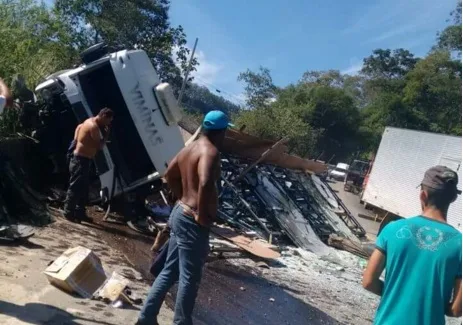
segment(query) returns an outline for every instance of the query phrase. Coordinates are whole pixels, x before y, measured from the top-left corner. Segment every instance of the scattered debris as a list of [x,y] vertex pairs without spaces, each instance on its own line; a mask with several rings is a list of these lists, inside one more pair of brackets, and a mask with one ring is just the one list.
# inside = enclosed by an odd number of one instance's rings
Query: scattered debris
[[25,240],[31,237],[35,234],[35,228],[27,225],[15,224],[12,225],[4,226],[0,226],[0,239],[3,240],[10,240],[14,241]]
[[361,257],[367,259],[369,258],[370,254],[363,246],[357,243],[355,243],[348,239],[334,235],[330,235],[329,239],[328,241],[330,246],[347,251],[353,254]]
[[249,236],[241,235],[232,229],[228,227],[218,226],[214,226],[210,229],[213,233],[230,241],[239,247],[256,256],[267,259],[275,259],[280,257],[280,253],[276,251],[276,247],[272,245],[262,241],[258,239],[257,240],[247,237]]
[[122,308],[124,306],[124,302],[122,300],[118,300],[116,301],[110,305],[114,308]]
[[98,212],[105,212],[105,211],[102,207],[98,206],[96,206],[95,211]]
[[125,278],[121,275],[114,271],[111,276],[105,283],[98,292],[97,296],[102,299],[108,299],[112,303],[119,301],[124,300],[128,303],[131,303],[131,299],[126,296],[124,292],[126,288],[127,288],[129,284],[129,280]]
[[[22,226],[25,225],[41,226],[51,222],[52,218],[46,204],[46,197],[40,194],[30,187],[28,178],[22,169],[20,163],[9,159],[4,153],[0,153],[0,226],[2,229],[0,236],[9,239],[23,239],[32,236],[34,232],[33,228]],[[10,147],[21,144],[22,142],[13,141]],[[2,147],[7,146],[8,140],[2,140]]]
[[268,269],[270,268],[268,264],[263,261],[258,261],[256,264],[257,267],[262,268]]
[[[326,245],[331,245],[329,238],[333,235],[348,240],[360,248],[351,251],[362,256],[366,255],[360,243],[359,237],[363,237],[366,232],[327,184],[315,175],[308,175],[304,173],[268,165],[257,165],[250,169],[247,163],[237,158],[225,157],[222,161],[222,172],[219,217],[222,221],[244,233],[252,232],[263,239],[280,246],[292,243],[299,247],[315,252],[320,255],[329,254]],[[344,249],[339,244],[337,248]]]
[[81,246],[78,246],[67,250],[50,265],[44,272],[51,284],[69,293],[76,293],[85,298],[92,298],[94,294],[106,280],[106,276],[99,258],[91,250]]

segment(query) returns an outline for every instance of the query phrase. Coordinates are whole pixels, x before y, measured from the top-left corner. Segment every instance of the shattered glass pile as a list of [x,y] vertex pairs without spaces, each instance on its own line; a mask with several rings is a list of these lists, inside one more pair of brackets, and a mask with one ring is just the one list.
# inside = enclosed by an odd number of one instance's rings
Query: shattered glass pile
[[318,254],[325,254],[333,236],[347,240],[351,243],[360,244],[359,237],[365,236],[365,230],[357,223],[355,219],[328,185],[316,176],[268,165],[259,165],[253,168],[242,177],[239,175],[249,166],[241,160],[231,157],[225,157],[222,161],[222,178],[219,186],[220,196],[219,219],[249,235],[254,235],[274,244],[291,244]]

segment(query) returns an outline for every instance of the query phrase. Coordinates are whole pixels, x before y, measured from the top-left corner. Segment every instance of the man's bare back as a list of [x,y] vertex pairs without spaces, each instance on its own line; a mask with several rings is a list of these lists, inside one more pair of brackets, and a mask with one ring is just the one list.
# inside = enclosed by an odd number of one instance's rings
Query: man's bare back
[[99,128],[96,122],[94,117],[93,117],[86,120],[77,127],[75,133],[74,140],[76,140],[76,147],[73,153],[77,156],[85,157],[91,159],[93,159],[98,151],[103,147],[104,143],[101,138]]
[[202,137],[185,148],[183,148],[170,164],[166,174],[166,178],[175,195],[180,198],[182,204],[187,206],[185,213],[190,214],[201,225],[208,227],[213,223],[217,213],[218,203],[218,196],[216,183],[220,176],[220,155],[218,149],[206,137]]

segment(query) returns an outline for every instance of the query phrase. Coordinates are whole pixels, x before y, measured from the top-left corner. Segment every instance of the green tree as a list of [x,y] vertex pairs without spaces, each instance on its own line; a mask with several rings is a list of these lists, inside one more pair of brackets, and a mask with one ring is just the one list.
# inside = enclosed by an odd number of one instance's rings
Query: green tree
[[287,145],[290,153],[295,153],[303,157],[308,156],[312,156],[316,146],[315,140],[316,136],[310,126],[305,123],[295,110],[287,109],[278,105],[272,105],[265,107],[261,107],[250,110],[244,110],[234,116],[234,123],[240,128],[245,127],[245,132],[261,138],[275,141],[285,137],[289,140]]
[[32,0],[5,0],[0,3],[0,46],[4,49],[0,58],[0,75],[11,83],[13,75],[20,74],[24,76],[29,87],[33,87],[47,75],[51,73],[69,66],[77,57],[75,49],[69,43],[71,36],[65,25],[60,22],[59,18],[49,11],[45,5]]
[[363,140],[364,151],[375,151],[380,143],[382,134],[386,126],[405,128],[409,129],[428,130],[429,126],[428,119],[420,112],[413,107],[405,103],[401,94],[385,92],[380,95],[361,112],[361,125],[359,129]]
[[352,75],[343,74],[338,70],[330,70],[326,71],[308,71],[304,73],[299,83],[310,85],[320,85],[338,88],[340,88],[344,90],[346,94],[350,96],[358,107],[364,107],[365,105],[364,87],[363,87],[365,79],[363,76],[358,75],[350,76]]
[[210,92],[208,88],[200,86],[196,84],[192,83],[186,89],[182,106],[187,110],[191,112],[196,112],[204,114],[212,110],[219,110],[223,111],[229,115],[233,115],[239,111],[240,107],[232,102],[227,100],[220,96],[214,94]]
[[[46,76],[51,73],[64,68],[72,64],[77,56],[75,49],[68,45],[71,37],[67,29],[54,14],[50,12],[44,4],[31,0],[2,0],[0,4],[0,46],[3,50],[0,59],[0,77],[12,86],[14,95],[18,95],[13,84],[14,77],[20,74],[24,77],[26,84],[33,89]],[[19,114],[18,110],[6,110],[0,118],[0,136],[9,136],[20,131]]]
[[[110,46],[122,46],[126,48],[136,48],[146,51],[162,80],[170,82],[177,91],[180,87],[182,82],[181,70],[186,69],[190,50],[186,46],[186,36],[181,26],[171,27],[168,18],[170,0],[56,0],[55,7],[56,12],[61,16],[64,22],[74,30],[76,46],[80,49],[104,40]],[[173,60],[173,52],[180,63],[180,69]],[[193,69],[198,63],[195,58],[192,65]]]
[[361,73],[362,78],[359,82],[358,93],[362,96],[362,100],[358,102],[360,107],[365,107],[382,97],[385,93],[390,94],[400,94],[405,86],[405,76],[408,72],[412,71],[419,59],[415,57],[412,53],[404,49],[389,50],[391,49],[375,49],[369,57],[365,58]]
[[302,82],[296,85],[291,85],[279,90],[278,99],[272,104],[243,112],[237,117],[236,122],[239,126],[246,125],[246,130],[254,135],[275,140],[282,137],[288,137],[290,141],[288,145],[292,151],[302,156],[314,157],[324,150],[326,156],[335,153],[341,157],[348,155],[354,150],[358,150],[356,142],[356,123],[359,118],[359,113],[352,97],[347,94],[345,90],[312,81]]
[[300,90],[306,93],[307,102],[300,105],[300,110],[303,120],[313,129],[318,131],[318,137],[316,145],[319,150],[323,150],[327,154],[336,154],[341,157],[347,155],[357,148],[353,148],[356,136],[356,126],[360,116],[358,109],[355,105],[353,99],[342,89],[325,86],[319,86]]
[[338,87],[342,88],[346,79],[347,75],[341,74],[339,70],[329,70],[327,71],[308,71],[304,73],[300,81],[302,83],[312,84],[317,85],[321,85],[333,87]]
[[404,102],[413,107],[429,120],[430,131],[449,134],[461,135],[461,125],[462,111],[461,100],[462,96],[461,81],[461,61],[457,60],[452,60],[450,52],[446,51],[437,51],[432,53],[418,63],[414,70],[407,75],[406,85],[404,91]]
[[268,106],[275,97],[276,95],[277,88],[274,84],[272,78],[270,74],[270,70],[261,66],[258,72],[254,72],[249,69],[245,72],[240,73],[238,77],[238,81],[243,81],[245,84],[246,102],[249,108],[256,108],[266,106]]
[[384,79],[400,78],[404,77],[408,72],[412,70],[418,61],[410,51],[403,49],[397,49],[392,51],[389,49],[375,49],[372,55],[364,59],[363,67],[361,70],[362,74],[370,78],[386,78]]
[[456,53],[458,57],[461,57],[462,49],[462,1],[460,0],[457,4],[457,6],[455,10],[451,12],[451,19],[448,20],[453,22],[453,24],[445,28],[442,32],[438,33],[437,40],[437,44],[434,49],[445,50]]

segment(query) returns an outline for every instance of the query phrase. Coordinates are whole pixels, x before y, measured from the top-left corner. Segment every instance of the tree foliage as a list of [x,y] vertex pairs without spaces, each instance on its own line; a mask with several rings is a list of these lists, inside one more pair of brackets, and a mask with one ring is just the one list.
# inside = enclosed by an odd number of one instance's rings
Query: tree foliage
[[437,42],[435,49],[442,50],[446,50],[451,52],[455,52],[461,59],[462,47],[462,2],[461,0],[457,4],[456,8],[451,14],[451,19],[448,20],[453,22],[452,24],[444,29],[442,32],[438,33]]
[[238,81],[243,81],[245,84],[245,91],[247,98],[246,102],[247,106],[251,108],[255,108],[259,107],[266,106],[274,99],[276,94],[277,88],[273,83],[272,78],[270,74],[270,69],[260,66],[258,72],[254,72],[249,69],[245,72],[240,73],[238,77]]
[[[187,68],[189,50],[186,46],[186,36],[181,26],[174,27],[170,26],[168,15],[170,0],[56,0],[55,10],[63,20],[74,32],[74,45],[81,49],[101,41],[103,41],[112,46],[121,46],[125,48],[136,48],[146,51],[162,80],[170,82],[178,91],[182,82],[181,71]],[[198,63],[195,58],[192,64],[193,70]],[[179,68],[174,61],[173,52],[180,66]]]
[[[2,0],[0,4],[0,45],[4,50],[0,58],[0,77],[6,80],[15,93],[15,81],[18,75],[24,76],[27,86],[32,89],[49,74],[68,68],[80,63],[79,52],[91,45],[103,41],[114,47],[136,48],[146,50],[161,78],[172,83],[177,92],[183,80],[180,72],[186,68],[189,51],[186,45],[186,38],[181,26],[171,27],[168,20],[169,1],[165,0],[123,0],[59,0],[51,7],[33,0]],[[238,106],[212,93],[205,88],[192,84],[187,86],[184,101],[185,107],[191,115],[203,114],[213,109],[220,109],[230,114],[237,113]],[[12,132],[16,119],[9,113],[2,116],[5,127],[0,125],[0,132]],[[199,63],[193,59],[193,67]]]
[[461,61],[457,60],[452,60],[449,52],[445,51],[433,52],[427,57],[417,64],[416,68],[407,75],[403,98],[405,103],[416,110],[421,114],[426,117],[429,122],[429,130],[435,132],[461,135],[461,124],[462,110],[461,101],[462,97],[461,80]]
[[75,59],[77,53],[74,48],[68,45],[71,38],[70,32],[57,16],[50,12],[44,4],[31,0],[5,0],[0,3],[0,45],[3,50],[0,59],[0,74],[7,82],[11,82],[14,75],[20,74],[24,76],[29,86],[34,86],[48,74],[70,66]]
[[[365,59],[360,74],[353,76],[334,70],[305,72],[297,83],[281,88],[275,86],[269,69],[261,67],[256,71],[246,70],[237,79],[245,83],[246,110],[212,93],[206,88],[193,84],[187,86],[184,101],[185,110],[197,117],[213,109],[219,109],[233,116],[237,125],[258,136],[271,139],[288,138],[290,150],[302,156],[321,157],[326,160],[335,155],[338,161],[376,150],[385,126],[391,126],[457,135],[461,135],[461,60],[455,60],[455,54],[461,58],[461,0],[452,13],[450,25],[439,34],[435,45],[426,57],[418,58],[406,49],[377,49]],[[56,0],[52,8],[34,0],[1,0],[0,5],[0,45],[3,50],[0,59],[0,76],[11,84],[15,75],[23,75],[29,88],[33,88],[47,75],[78,63],[78,53],[90,45],[103,40],[110,45],[142,49],[147,52],[162,79],[171,83],[178,90],[182,81],[181,73],[186,67],[189,51],[186,45],[186,36],[181,26],[170,26],[168,15],[170,0]],[[4,134],[15,131],[16,116],[6,114],[1,118],[0,133]],[[199,63],[194,60],[193,67]]]
[[[425,58],[417,58],[407,49],[377,49],[365,59],[359,75],[352,76],[343,74],[337,70],[319,71],[306,71],[298,83],[273,91],[276,87],[271,84],[270,71],[265,70],[255,73],[248,71],[240,76],[247,85],[245,89],[250,109],[238,114],[235,120],[239,126],[246,125],[247,132],[275,140],[287,135],[290,139],[290,149],[303,156],[316,157],[327,160],[335,154],[337,162],[361,156],[368,157],[370,152],[376,151],[385,127],[388,126],[436,132],[454,135],[461,135],[462,106],[461,61],[451,56],[457,51],[461,54],[461,0],[453,14],[453,24],[441,33],[433,50]],[[262,94],[271,94],[277,98],[274,102],[269,103]]]
[[388,79],[395,78],[403,78],[407,73],[413,69],[418,60],[412,53],[404,49],[399,49],[392,51],[389,49],[385,50],[381,49],[374,50],[372,55],[364,59],[363,66],[361,70],[362,74],[363,74],[370,78],[384,78]]
[[205,87],[200,86],[193,83],[188,86],[184,94],[184,99],[182,105],[185,109],[191,113],[198,113],[205,114],[212,110],[219,110],[223,111],[229,115],[235,114],[240,110],[239,106],[223,98],[212,93]]

